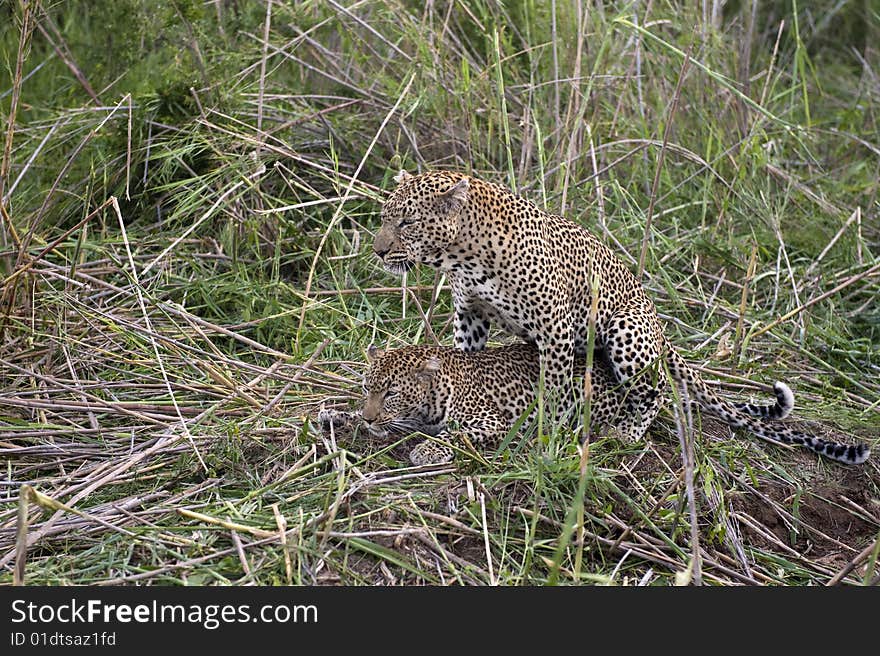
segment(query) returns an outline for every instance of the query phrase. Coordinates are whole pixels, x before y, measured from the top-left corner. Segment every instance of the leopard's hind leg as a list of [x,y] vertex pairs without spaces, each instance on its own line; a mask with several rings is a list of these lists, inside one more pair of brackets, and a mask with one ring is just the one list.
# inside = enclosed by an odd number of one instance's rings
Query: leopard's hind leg
[[642,438],[657,415],[662,401],[660,392],[662,371],[659,367],[660,357],[665,344],[653,304],[647,299],[634,299],[617,310],[606,323],[599,337],[607,361],[618,382],[623,383],[621,393],[625,400],[625,411],[617,425],[618,432],[629,439],[638,440]]

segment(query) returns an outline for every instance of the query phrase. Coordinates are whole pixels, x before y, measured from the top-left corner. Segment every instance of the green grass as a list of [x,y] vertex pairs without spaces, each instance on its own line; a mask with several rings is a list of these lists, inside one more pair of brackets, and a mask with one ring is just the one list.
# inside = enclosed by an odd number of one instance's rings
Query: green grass
[[[740,435],[698,415],[689,426],[668,407],[641,444],[595,435],[582,473],[576,434],[546,425],[539,440],[524,428],[504,450],[431,471],[406,467],[407,437],[383,444],[359,434],[321,435],[311,419],[322,404],[355,405],[368,344],[449,343],[451,303],[443,278],[422,267],[402,281],[384,272],[370,251],[380,206],[398,170],[456,169],[506,184],[552,211],[561,211],[597,232],[635,272],[645,244],[645,282],[677,347],[729,396],[762,398],[777,378],[791,383],[797,397],[796,420],[815,433],[880,444],[880,314],[877,309],[880,188],[880,17],[865,0],[802,2],[728,3],[713,23],[713,3],[651,3],[563,3],[496,3],[326,2],[272,3],[266,44],[266,3],[67,2],[22,20],[34,2],[1,4],[0,332],[0,583],[12,583],[17,559],[29,584],[574,584],[808,584],[876,582],[880,476],[876,458],[853,470]],[[29,501],[26,558],[16,557],[17,516],[21,497]],[[693,464],[686,468],[681,446],[693,443]],[[36,504],[21,483],[46,496]],[[742,292],[753,252],[754,274]]]

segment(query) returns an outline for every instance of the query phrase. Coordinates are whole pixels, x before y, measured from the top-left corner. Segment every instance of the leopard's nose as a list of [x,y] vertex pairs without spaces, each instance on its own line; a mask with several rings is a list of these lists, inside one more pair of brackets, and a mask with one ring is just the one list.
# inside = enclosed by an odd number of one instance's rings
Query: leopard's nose
[[376,255],[384,260],[384,258],[390,251],[394,243],[394,238],[387,226],[383,225],[378,231],[375,236],[373,244],[373,249]]

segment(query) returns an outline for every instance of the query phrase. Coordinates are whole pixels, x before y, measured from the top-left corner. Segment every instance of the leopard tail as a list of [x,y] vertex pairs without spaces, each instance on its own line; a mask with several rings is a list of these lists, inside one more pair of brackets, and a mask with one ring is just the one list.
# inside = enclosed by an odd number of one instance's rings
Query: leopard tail
[[722,398],[706,384],[698,372],[689,365],[671,345],[667,345],[666,362],[672,377],[680,387],[684,383],[692,399],[696,401],[707,411],[723,420],[731,427],[745,429],[765,439],[785,444],[802,446],[816,453],[845,464],[856,465],[866,461],[870,453],[869,447],[865,444],[848,445],[825,440],[802,432],[785,425],[768,423],[762,419],[778,419],[786,417],[793,406],[793,395],[786,383],[778,382],[773,385],[777,400],[774,406],[758,406],[740,403],[732,403]]

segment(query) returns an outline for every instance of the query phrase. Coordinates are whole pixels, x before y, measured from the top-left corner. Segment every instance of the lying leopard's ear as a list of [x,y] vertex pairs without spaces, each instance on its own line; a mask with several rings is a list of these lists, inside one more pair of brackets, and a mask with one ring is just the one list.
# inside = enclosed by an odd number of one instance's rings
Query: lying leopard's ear
[[448,190],[442,194],[438,198],[440,205],[446,213],[453,214],[459,212],[463,207],[467,201],[469,190],[469,181],[466,176],[456,183]]
[[440,362],[437,358],[431,357],[422,363],[418,376],[422,378],[429,379],[433,377],[436,372],[440,370]]
[[409,179],[413,177],[410,173],[402,169],[393,177],[394,183],[400,184]]
[[369,362],[373,362],[384,354],[384,351],[383,351],[373,344],[370,344],[367,348],[366,354]]

